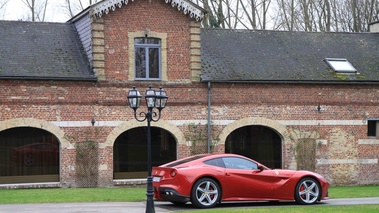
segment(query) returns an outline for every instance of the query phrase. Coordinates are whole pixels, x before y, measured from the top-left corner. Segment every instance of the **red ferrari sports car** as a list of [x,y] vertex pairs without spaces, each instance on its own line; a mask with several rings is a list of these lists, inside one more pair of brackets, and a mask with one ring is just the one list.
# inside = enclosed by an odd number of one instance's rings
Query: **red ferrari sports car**
[[324,199],[329,199],[328,194],[328,189],[330,185],[326,179],[320,175],[316,173],[308,171],[297,171],[277,169],[270,169],[263,165],[246,157],[234,154],[201,154],[174,161],[157,167],[153,167],[152,173],[153,177],[154,195],[155,199],[162,201],[169,201],[175,204],[184,204],[190,201],[195,206],[199,208],[211,208],[224,201],[267,201],[294,200],[300,204],[312,204]]

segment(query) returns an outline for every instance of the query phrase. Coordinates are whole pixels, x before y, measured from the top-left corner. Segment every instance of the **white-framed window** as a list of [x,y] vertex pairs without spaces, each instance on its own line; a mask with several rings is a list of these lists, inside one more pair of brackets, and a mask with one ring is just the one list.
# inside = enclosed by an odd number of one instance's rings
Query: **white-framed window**
[[143,37],[134,38],[135,60],[135,80],[161,80],[161,39],[157,38]]
[[369,119],[367,123],[368,125],[367,137],[368,136],[375,137],[379,137],[379,119]]
[[[135,32],[128,32],[128,62],[129,60],[128,79],[130,81],[167,81],[167,33],[161,33],[150,31],[147,36],[145,31],[139,31]],[[157,63],[159,64],[158,69],[153,70]],[[153,58],[157,55],[155,53],[159,54],[159,59]],[[146,52],[146,46],[149,49]],[[149,70],[150,66],[152,68]]]

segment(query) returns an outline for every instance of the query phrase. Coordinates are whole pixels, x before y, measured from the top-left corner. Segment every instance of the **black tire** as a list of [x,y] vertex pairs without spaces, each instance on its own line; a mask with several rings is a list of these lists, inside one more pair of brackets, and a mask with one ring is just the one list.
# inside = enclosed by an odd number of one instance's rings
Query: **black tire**
[[192,188],[191,193],[191,202],[195,207],[200,208],[211,208],[217,205],[221,197],[221,190],[219,185],[217,182],[210,178],[202,178],[195,182],[195,183]]
[[315,179],[311,178],[302,178],[297,184],[295,190],[295,201],[300,204],[305,205],[310,205],[316,203],[319,199],[321,195],[321,188],[319,184]]

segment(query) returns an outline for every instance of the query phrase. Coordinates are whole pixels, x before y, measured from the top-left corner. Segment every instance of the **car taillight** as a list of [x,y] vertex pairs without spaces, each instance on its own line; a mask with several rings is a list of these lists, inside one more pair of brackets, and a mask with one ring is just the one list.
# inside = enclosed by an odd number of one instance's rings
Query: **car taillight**
[[171,170],[170,175],[171,177],[175,177],[177,175],[177,171],[175,170]]

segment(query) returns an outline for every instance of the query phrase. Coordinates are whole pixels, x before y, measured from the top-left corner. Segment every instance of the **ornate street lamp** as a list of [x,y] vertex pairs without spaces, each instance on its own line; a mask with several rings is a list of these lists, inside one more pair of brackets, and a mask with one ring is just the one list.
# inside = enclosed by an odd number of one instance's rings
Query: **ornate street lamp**
[[[160,119],[161,111],[166,105],[168,97],[166,91],[160,87],[158,91],[154,91],[151,86],[147,89],[145,95],[146,103],[148,110],[147,112],[140,112],[137,118],[137,110],[140,106],[141,98],[140,92],[133,86],[132,90],[130,90],[128,96],[127,96],[130,107],[134,110],[134,116],[136,120],[140,122],[147,121],[147,160],[148,166],[147,189],[147,196],[146,213],[155,213],[154,202],[154,196],[152,171],[151,148],[151,128],[150,123],[151,121],[156,122]],[[158,111],[158,115],[154,110],[155,107]]]

